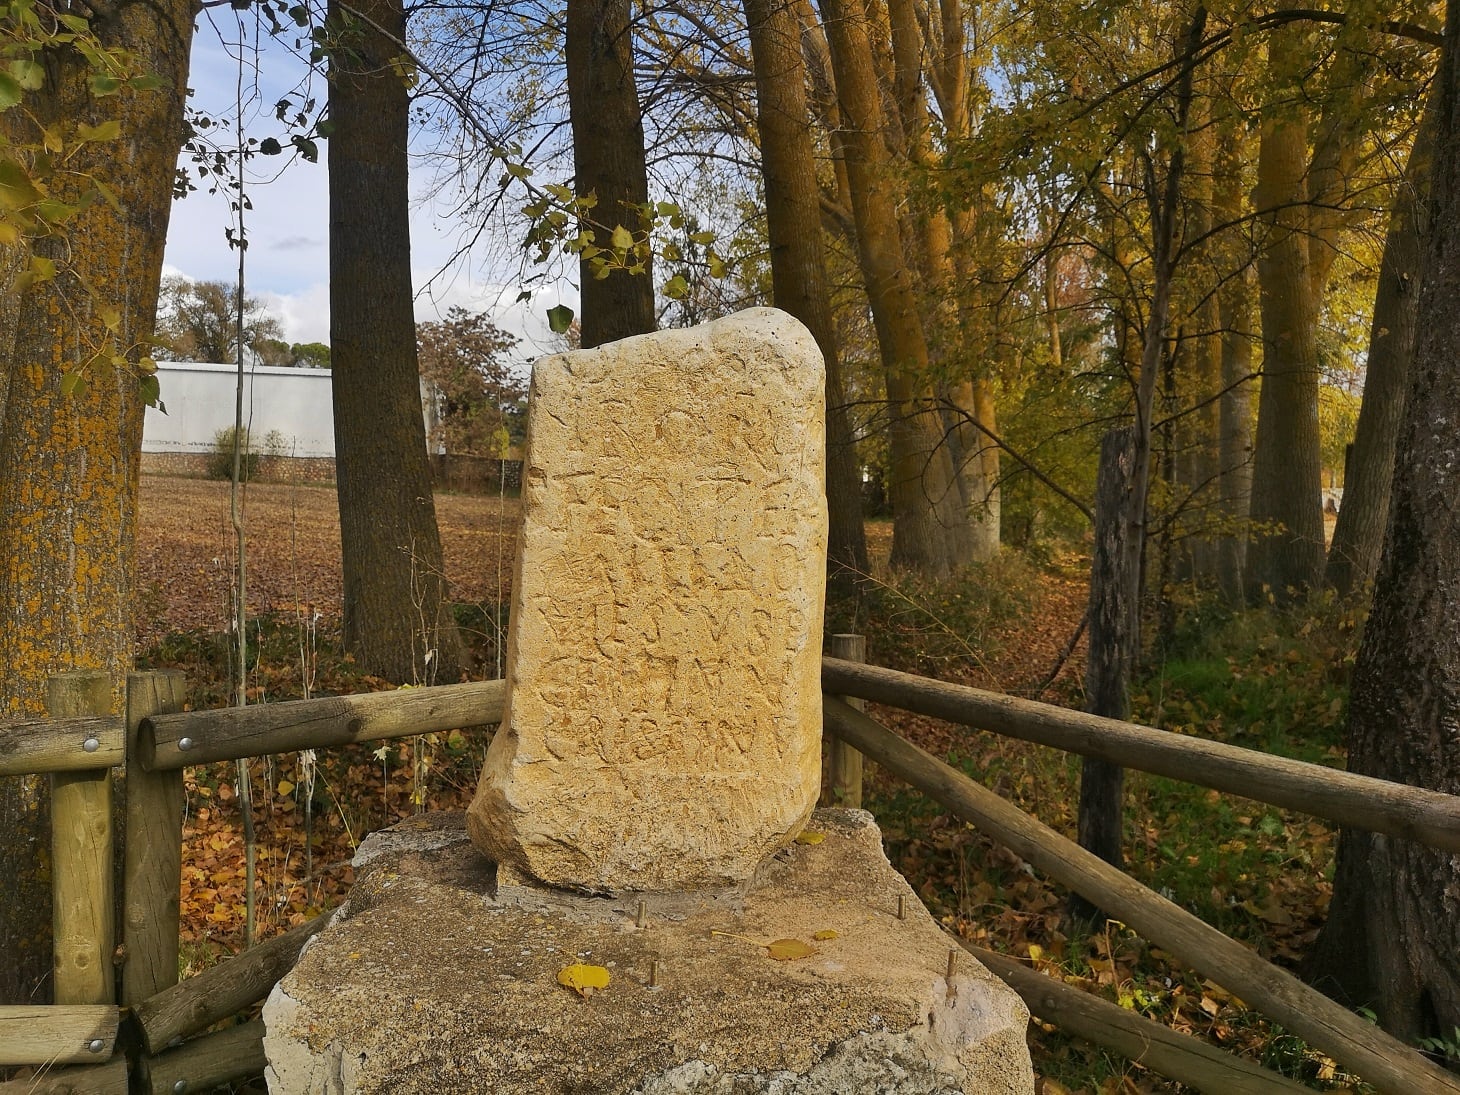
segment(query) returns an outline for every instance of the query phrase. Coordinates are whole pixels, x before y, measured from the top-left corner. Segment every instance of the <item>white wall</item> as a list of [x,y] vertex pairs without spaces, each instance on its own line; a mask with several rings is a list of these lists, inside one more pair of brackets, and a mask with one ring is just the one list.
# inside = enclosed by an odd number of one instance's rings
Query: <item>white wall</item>
[[[257,366],[246,368],[243,420],[256,451],[262,452],[266,436],[275,430],[283,437],[282,455],[302,457],[334,457],[334,444],[330,369]],[[237,369],[235,365],[183,362],[159,362],[157,371],[166,415],[149,406],[145,413],[142,451],[152,453],[205,453],[213,450],[217,433],[234,425]]]

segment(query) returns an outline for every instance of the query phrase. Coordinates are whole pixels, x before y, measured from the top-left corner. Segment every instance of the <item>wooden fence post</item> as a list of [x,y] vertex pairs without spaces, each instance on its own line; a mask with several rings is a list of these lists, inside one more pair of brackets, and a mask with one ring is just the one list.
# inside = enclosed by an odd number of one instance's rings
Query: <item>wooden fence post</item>
[[[863,755],[838,737],[833,736],[829,746],[830,768],[829,776],[831,805],[848,808],[861,808],[863,801]],[[830,640],[830,656],[846,661],[863,663],[866,656],[866,638],[858,634],[833,634]],[[864,710],[864,701],[849,698],[845,701],[858,710]]]
[[[57,773],[52,776],[52,864],[54,957],[53,996],[57,1004],[107,1004],[115,1002],[115,973],[112,960],[114,941],[114,844],[111,770],[105,769]],[[58,674],[48,680],[47,711],[51,717],[110,715],[112,707],[112,681],[103,671],[82,670]]]
[[185,694],[185,676],[177,670],[128,674],[126,704],[127,754],[124,843],[122,1003],[132,1006],[177,983],[179,964],[181,842],[184,789],[182,769],[149,773],[136,761],[141,721],[152,715],[181,711]]

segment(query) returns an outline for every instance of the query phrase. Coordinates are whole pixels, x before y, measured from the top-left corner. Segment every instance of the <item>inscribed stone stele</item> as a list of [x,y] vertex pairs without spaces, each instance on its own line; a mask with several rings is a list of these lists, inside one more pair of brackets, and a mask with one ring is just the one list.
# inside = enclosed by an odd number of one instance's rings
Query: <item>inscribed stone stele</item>
[[692,329],[667,331],[540,360],[533,369],[520,541],[513,590],[507,669],[510,696],[467,819],[473,842],[496,861],[547,884],[597,893],[734,887],[792,838],[808,817],[818,793],[821,719],[819,672],[826,546],[823,360],[807,329],[783,312],[756,308]]

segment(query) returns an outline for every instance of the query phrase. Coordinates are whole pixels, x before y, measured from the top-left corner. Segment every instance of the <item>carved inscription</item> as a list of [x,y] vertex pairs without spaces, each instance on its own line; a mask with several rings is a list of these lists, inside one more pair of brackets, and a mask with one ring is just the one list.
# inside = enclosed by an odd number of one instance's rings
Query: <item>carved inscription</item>
[[550,884],[603,891],[719,886],[741,882],[804,823],[819,789],[819,655],[825,558],[821,357],[805,328],[783,314],[762,308],[687,331],[672,331],[544,360],[534,368],[521,542],[509,650],[507,719],[492,746],[469,820],[474,839],[489,854]]

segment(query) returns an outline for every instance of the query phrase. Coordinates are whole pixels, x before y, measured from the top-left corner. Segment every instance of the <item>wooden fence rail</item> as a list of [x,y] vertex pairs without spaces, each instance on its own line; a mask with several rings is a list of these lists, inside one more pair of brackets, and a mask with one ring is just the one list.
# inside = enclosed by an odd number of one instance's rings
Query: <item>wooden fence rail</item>
[[176,1039],[187,1037],[237,1013],[266,997],[276,983],[293,967],[304,944],[326,924],[330,914],[324,914],[168,989],[136,1005],[134,1015],[148,1052],[159,1053]]
[[119,1023],[119,1011],[115,1006],[97,1005],[52,1005],[48,1006],[0,1005],[0,1066],[99,1063],[110,1058],[116,1039]]
[[1191,1035],[1184,1034],[1057,979],[1033,971],[1008,956],[985,950],[955,936],[954,940],[1019,994],[1033,1015],[1080,1039],[1111,1049],[1130,1060],[1209,1095],[1295,1095],[1313,1090]]
[[198,764],[436,732],[497,723],[501,718],[506,692],[505,681],[492,681],[293,701],[249,707],[159,715],[143,720],[138,761],[149,771],[171,770]]
[[125,728],[122,718],[107,716],[64,718],[43,718],[0,722],[0,776],[7,776],[91,770],[122,765],[125,757]]
[[[1413,1049],[1254,954],[1250,950],[1041,823],[992,792],[838,699],[827,695],[824,708],[828,729],[894,774],[940,802],[1034,866],[1122,922],[1386,1092],[1402,1095],[1423,1091],[1430,1095],[1460,1095],[1460,1077],[1438,1068]],[[844,680],[834,686],[846,691]]]
[[1460,851],[1460,797],[1379,779],[959,685],[949,684],[877,667],[828,658],[823,660],[823,688],[829,693],[855,697],[1099,759],[1332,820],[1346,826],[1403,837],[1447,851]]

